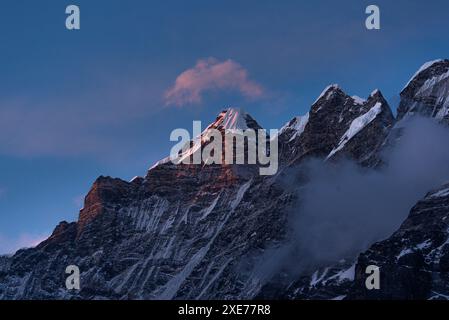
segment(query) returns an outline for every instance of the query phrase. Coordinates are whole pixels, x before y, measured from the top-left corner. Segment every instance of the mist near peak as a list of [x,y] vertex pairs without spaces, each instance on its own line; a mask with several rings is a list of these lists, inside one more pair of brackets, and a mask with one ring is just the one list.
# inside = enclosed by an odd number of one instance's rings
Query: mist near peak
[[[413,117],[401,121],[392,129],[391,134],[400,133],[392,145],[385,148],[381,155],[385,165],[378,169],[363,168],[351,160],[342,160],[335,163],[325,162],[321,159],[312,159],[295,168],[291,168],[283,181],[285,187],[294,190],[297,199],[289,215],[289,229],[287,241],[280,247],[268,250],[261,259],[261,263],[254,269],[254,274],[261,282],[265,282],[282,272],[295,276],[315,271],[319,267],[332,265],[343,259],[355,259],[357,255],[367,249],[374,243],[386,238],[396,231],[409,214],[411,208],[431,190],[449,181],[449,129],[429,118]],[[307,182],[303,183],[299,180],[305,177]]]

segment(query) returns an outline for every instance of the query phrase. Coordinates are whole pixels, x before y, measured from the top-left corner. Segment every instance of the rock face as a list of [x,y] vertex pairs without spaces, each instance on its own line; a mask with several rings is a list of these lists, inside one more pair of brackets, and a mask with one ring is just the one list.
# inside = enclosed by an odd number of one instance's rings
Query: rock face
[[[449,295],[446,273],[449,265],[447,223],[449,196],[445,187],[430,194],[418,204],[398,231],[387,240],[377,243],[358,257],[350,257],[299,276],[287,285],[282,281],[266,283],[253,271],[265,253],[288,240],[289,227],[288,212],[297,203],[296,192],[282,183],[290,169],[298,166],[307,159],[317,158],[330,162],[348,158],[365,167],[375,167],[382,161],[379,153],[393,132],[396,121],[380,91],[375,90],[366,100],[349,96],[335,84],[325,89],[306,115],[294,118],[279,131],[280,168],[276,176],[260,176],[257,165],[213,165],[174,164],[166,158],[155,164],[145,176],[128,182],[108,177],[98,177],[87,195],[77,222],[61,222],[50,237],[35,248],[20,250],[12,257],[0,257],[0,299],[238,299],[269,298],[304,299],[417,298],[439,298]],[[446,61],[431,64],[418,73],[403,92],[399,118],[423,108],[405,103],[410,99],[440,106],[436,113],[419,112],[428,115],[438,114],[446,106],[441,97],[424,99],[419,88],[424,87],[428,97],[446,93],[444,88]],[[248,113],[233,108],[222,111],[208,129],[261,129],[260,125]],[[371,263],[378,265],[389,274],[383,276],[381,284],[386,290],[374,293],[363,290],[364,266]],[[65,268],[70,265],[79,266],[81,274],[81,291],[68,291],[65,287]],[[197,142],[192,142],[183,155],[190,156],[211,142],[206,128]],[[295,182],[300,185],[308,182],[306,173]],[[433,89],[425,82],[436,77]]]
[[449,123],[449,59],[441,60],[441,59],[426,63],[420,68],[400,94],[401,100],[398,110],[398,119],[403,119],[406,115],[419,114],[423,116],[436,118],[438,120],[445,123]]
[[[359,256],[355,270],[355,280],[354,287],[348,298],[359,299],[449,299],[449,227],[447,223],[449,215],[449,185],[445,185],[440,188],[431,192],[414,206],[409,216],[395,233],[387,240],[376,243]],[[367,290],[365,286],[365,270],[368,265],[377,265],[380,269],[380,290]]]
[[378,149],[384,141],[395,121],[389,106],[379,90],[375,90],[366,100],[356,97],[351,97],[344,93],[338,85],[332,85],[327,87],[312,106],[310,111],[306,116],[295,118],[282,128],[279,137],[280,142],[281,158],[289,164],[301,162],[304,158],[313,157],[331,159],[346,157],[353,159],[361,163],[369,163]]

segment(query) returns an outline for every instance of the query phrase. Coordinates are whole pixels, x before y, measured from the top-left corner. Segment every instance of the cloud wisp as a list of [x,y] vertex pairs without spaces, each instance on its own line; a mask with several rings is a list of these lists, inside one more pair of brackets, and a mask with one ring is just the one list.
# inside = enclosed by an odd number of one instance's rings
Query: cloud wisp
[[236,91],[246,98],[255,99],[263,97],[264,91],[261,85],[249,79],[248,72],[239,64],[232,60],[220,61],[214,58],[208,58],[199,60],[194,67],[183,72],[177,77],[173,86],[165,92],[165,99],[166,105],[170,105],[181,106],[190,104],[201,103],[206,92],[219,91]]
[[[261,262],[256,271],[260,279],[266,281],[281,270],[293,275],[316,271],[319,267],[332,265],[343,259],[352,259],[375,242],[387,238],[396,230],[409,214],[411,208],[431,190],[438,187],[449,180],[449,150],[448,146],[449,136],[448,129],[428,119],[414,118],[402,123],[403,134],[393,147],[385,150],[383,157],[388,165],[378,170],[362,168],[348,159],[336,164],[325,163],[320,159],[311,160],[297,168],[292,168],[284,182],[287,188],[296,189],[297,201],[291,210],[289,224],[291,228],[288,240],[283,246],[271,250],[261,258]],[[308,183],[300,186],[293,176],[306,176]]]

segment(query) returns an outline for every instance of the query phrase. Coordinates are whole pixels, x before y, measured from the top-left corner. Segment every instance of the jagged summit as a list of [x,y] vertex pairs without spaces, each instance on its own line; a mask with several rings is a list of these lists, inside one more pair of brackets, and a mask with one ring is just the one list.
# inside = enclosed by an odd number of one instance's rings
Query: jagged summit
[[400,94],[401,100],[398,110],[398,119],[402,119],[407,115],[420,114],[418,115],[434,118],[442,122],[449,123],[449,59],[440,59],[425,63],[414,75]]
[[297,116],[295,117],[283,126],[279,131],[279,135],[288,135],[288,140],[289,142],[300,136],[304,131],[309,119],[309,113],[304,114],[306,115],[301,116]]
[[340,104],[346,103],[351,104],[355,107],[365,105],[371,101],[369,100],[375,99],[382,100],[383,103],[385,99],[379,89],[374,89],[366,99],[360,97],[356,95],[350,96],[337,84],[331,84],[325,88],[312,105],[311,110],[313,112],[317,112],[322,111],[324,107],[330,106],[334,106]]
[[439,67],[437,66],[443,65],[449,63],[449,59],[437,59],[435,60],[429,61],[424,63],[414,74],[407,83],[403,89],[403,91],[407,89],[407,88],[413,81],[418,80],[418,77],[420,77],[422,73],[434,70],[435,69]]
[[329,154],[326,159],[327,160],[329,159],[344,148],[348,142],[372,122],[381,114],[383,110],[381,102],[377,102],[369,111],[359,116],[352,121],[348,129],[343,135],[340,140],[338,144]]
[[364,163],[371,161],[371,157],[383,142],[389,129],[394,124],[394,118],[388,103],[384,98],[380,90],[376,89],[365,99],[345,93],[339,85],[335,84],[326,87],[306,115],[295,117],[280,129],[279,138],[282,162],[289,163],[300,161],[306,157],[322,157],[326,159],[335,158],[339,155],[349,157]]

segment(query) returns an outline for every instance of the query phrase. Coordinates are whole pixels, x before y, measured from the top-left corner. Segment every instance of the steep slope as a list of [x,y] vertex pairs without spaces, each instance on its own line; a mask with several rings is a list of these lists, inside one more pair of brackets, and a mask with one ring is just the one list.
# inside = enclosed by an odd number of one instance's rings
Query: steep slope
[[428,117],[431,117],[445,123],[449,123],[449,60],[443,60],[439,60],[431,61],[424,64],[415,74],[400,94],[401,100],[398,110],[398,120],[402,119],[407,115],[417,114]]

